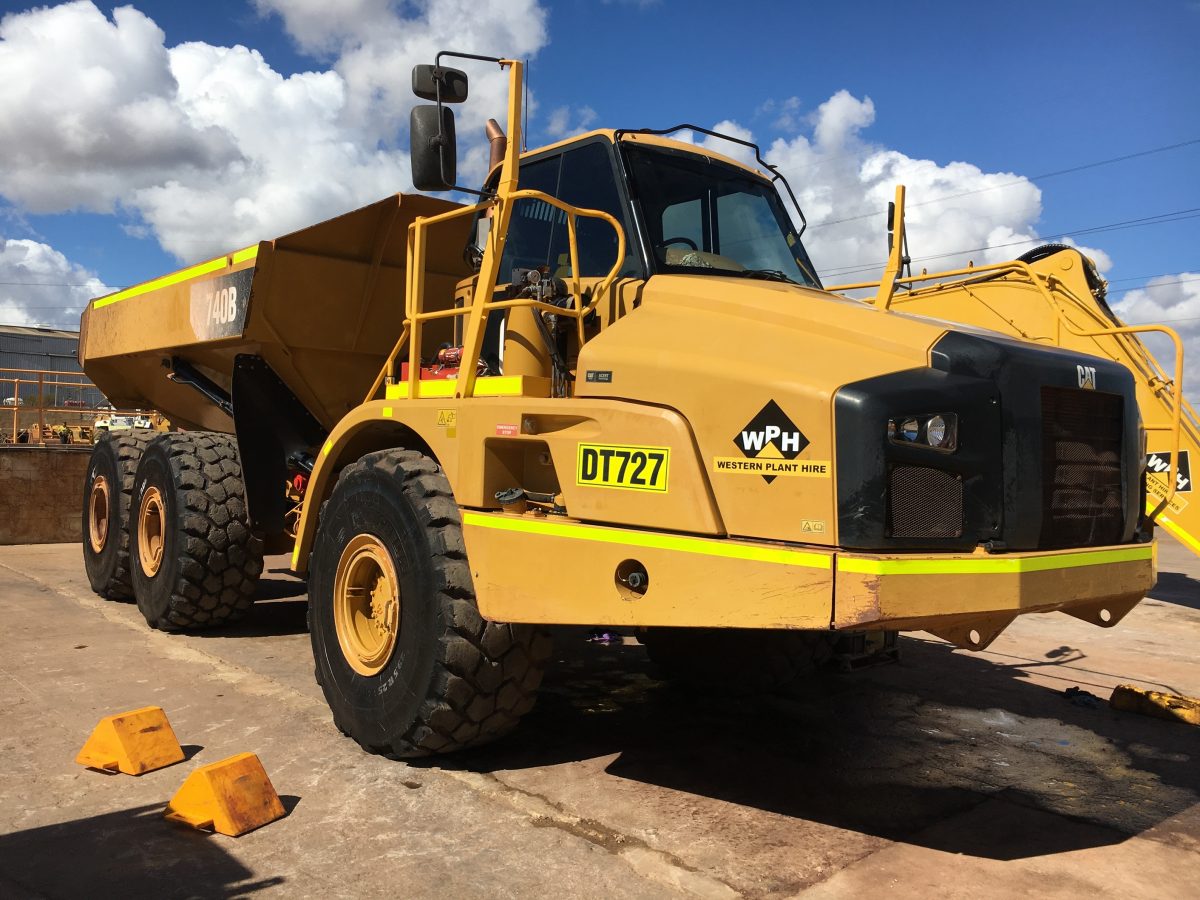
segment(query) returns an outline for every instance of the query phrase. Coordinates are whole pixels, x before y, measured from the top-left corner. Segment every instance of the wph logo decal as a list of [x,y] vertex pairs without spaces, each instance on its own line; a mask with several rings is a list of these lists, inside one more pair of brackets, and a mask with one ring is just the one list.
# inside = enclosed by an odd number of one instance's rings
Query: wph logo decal
[[[1172,453],[1165,453],[1152,452],[1147,455],[1146,465],[1149,474],[1158,476],[1163,486],[1167,485],[1167,480],[1171,465]],[[1189,493],[1192,487],[1192,483],[1189,452],[1185,450],[1180,452],[1178,467],[1176,474],[1176,492],[1181,493]]]
[[794,474],[791,470],[799,465],[773,462],[794,460],[810,443],[806,437],[782,410],[772,399],[762,409],[734,438],[734,442],[746,457],[764,461],[760,473],[768,485],[780,474]]

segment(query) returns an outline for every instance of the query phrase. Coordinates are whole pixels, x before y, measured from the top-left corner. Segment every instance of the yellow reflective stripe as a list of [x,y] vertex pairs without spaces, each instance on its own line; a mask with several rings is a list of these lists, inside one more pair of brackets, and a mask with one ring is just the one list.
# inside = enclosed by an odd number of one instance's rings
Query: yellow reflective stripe
[[1153,553],[1153,545],[1147,545],[1111,550],[1089,551],[1047,556],[995,556],[962,558],[868,559],[839,555],[837,566],[839,572],[872,575],[947,575],[970,574],[1016,574],[1136,561],[1151,560]]
[[232,253],[231,255],[232,263],[235,265],[252,259],[256,259],[258,251],[258,243]]
[[[149,292],[221,270],[229,264],[230,257],[222,257],[204,262],[149,282],[129,288],[125,290],[96,299],[93,303],[93,308],[101,308],[123,300],[139,296]],[[232,253],[232,263],[235,264],[256,258],[258,250],[257,244]]]
[[1197,554],[1200,554],[1200,541],[1195,538],[1175,522],[1165,516],[1160,514],[1155,523],[1162,526],[1188,548]]
[[803,551],[750,545],[731,541],[661,534],[598,526],[592,526],[530,518],[463,511],[463,524],[492,529],[612,544],[622,544],[687,553],[771,563],[829,571],[832,567],[832,556]]

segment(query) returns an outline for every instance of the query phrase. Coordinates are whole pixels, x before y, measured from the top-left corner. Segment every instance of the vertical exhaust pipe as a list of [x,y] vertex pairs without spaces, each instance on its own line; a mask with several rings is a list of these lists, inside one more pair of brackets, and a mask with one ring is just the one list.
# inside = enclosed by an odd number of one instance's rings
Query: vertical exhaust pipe
[[490,146],[489,172],[502,162],[506,153],[508,141],[503,129],[495,119],[488,119],[485,128],[486,136]]

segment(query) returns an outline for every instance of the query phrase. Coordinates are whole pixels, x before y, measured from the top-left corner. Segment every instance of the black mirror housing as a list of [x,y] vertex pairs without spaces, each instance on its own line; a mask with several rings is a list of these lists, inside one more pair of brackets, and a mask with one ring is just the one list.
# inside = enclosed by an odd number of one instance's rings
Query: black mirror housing
[[454,188],[456,179],[456,146],[454,118],[451,108],[432,105],[418,105],[413,108],[410,115],[410,151],[412,178],[415,188],[421,191],[445,191]]
[[468,78],[464,71],[456,69],[431,65],[415,65],[412,71],[412,90],[417,97],[434,103],[439,99],[438,92],[440,82],[440,99],[442,103],[462,103],[468,98]]

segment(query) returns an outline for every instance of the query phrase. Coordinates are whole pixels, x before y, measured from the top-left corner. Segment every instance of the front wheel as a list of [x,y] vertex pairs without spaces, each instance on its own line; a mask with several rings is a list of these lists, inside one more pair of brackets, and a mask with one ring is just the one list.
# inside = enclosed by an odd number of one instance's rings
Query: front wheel
[[310,632],[318,680],[338,727],[369,751],[395,757],[414,757],[477,746],[505,735],[532,706],[550,650],[549,637],[539,627],[486,622],[478,612],[461,532],[461,519],[448,482],[432,460],[419,452],[392,450],[369,454],[344,470],[322,513],[310,568]]

